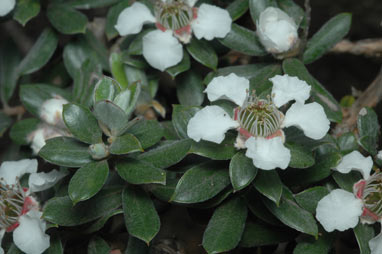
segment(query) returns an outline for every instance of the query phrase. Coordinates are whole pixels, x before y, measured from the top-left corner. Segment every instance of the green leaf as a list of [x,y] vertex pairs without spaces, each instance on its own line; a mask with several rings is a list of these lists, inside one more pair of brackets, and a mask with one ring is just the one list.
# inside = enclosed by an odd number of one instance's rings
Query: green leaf
[[116,25],[119,15],[123,10],[129,6],[130,0],[123,0],[109,9],[106,18],[106,25],[105,32],[108,39],[109,40],[113,39],[113,38],[118,36],[118,32],[115,28],[114,26]]
[[[128,116],[130,116],[136,108],[138,100],[141,94],[142,88],[141,82],[137,81],[130,84],[127,89],[126,88],[123,92],[116,96],[115,100],[114,98],[114,103],[115,103],[123,109]],[[130,95],[128,99],[124,98],[127,94]],[[125,102],[129,101],[128,102],[128,103]]]
[[95,104],[93,114],[94,112],[95,117],[103,124],[108,127],[111,132],[112,137],[113,136],[117,136],[123,133],[126,128],[127,128],[128,124],[128,117],[126,113],[119,107],[113,103],[109,101],[100,101]]
[[251,91],[255,90],[256,92],[256,96],[257,96],[263,99],[267,99],[267,96],[271,94],[273,85],[271,81],[269,79],[275,76],[276,75],[281,75],[282,73],[281,66],[278,64],[270,64],[256,71],[256,75],[249,79],[250,83],[250,87],[249,90]]
[[180,103],[185,106],[199,106],[203,103],[205,95],[203,92],[205,88],[203,84],[202,76],[194,71],[189,71],[180,77],[179,82],[176,82],[177,86],[176,93],[177,91],[177,97]]
[[57,47],[58,39],[55,33],[50,28],[46,28],[41,34],[33,46],[28,52],[28,53],[19,64],[18,69],[20,75],[30,74],[37,71],[45,65],[49,60],[51,58]]
[[145,69],[149,67],[148,63],[145,60],[142,56],[134,56],[130,55],[126,50],[121,52],[121,58],[123,62],[124,63],[132,67],[134,67],[140,69]]
[[15,44],[10,39],[0,45],[0,89],[1,101],[5,102],[9,101],[14,93],[17,85],[18,75],[18,70],[17,68],[21,60],[21,56]]
[[258,38],[257,34],[253,31],[246,28],[233,23],[230,31],[225,38],[219,40],[223,45],[229,48],[247,55],[252,56],[262,56],[268,54],[264,48]]
[[185,46],[187,50],[194,59],[203,65],[210,68],[214,70],[216,70],[218,63],[218,59],[217,55],[215,51],[209,44],[209,43],[203,40],[199,40],[193,37],[192,38],[190,43]]
[[60,237],[58,233],[54,233],[56,234],[51,235],[50,241],[50,245],[48,249],[43,253],[48,254],[62,254],[64,253],[64,249],[62,245],[62,243]]
[[317,204],[321,199],[329,193],[328,189],[324,187],[320,186],[315,186],[317,187],[310,188],[303,191],[295,195],[294,197],[297,203],[303,208],[313,214],[315,214],[316,210]]
[[305,253],[314,254],[325,254],[329,253],[330,249],[332,248],[333,240],[334,240],[332,236],[328,234],[323,235],[325,236],[320,236],[317,240],[313,240],[306,242],[302,242],[298,243],[293,252],[293,254],[307,254]]
[[259,202],[263,196],[259,192],[254,189],[256,188],[249,188],[249,189],[244,195],[247,205],[251,212],[258,218],[264,222],[268,224],[279,226],[281,226],[282,225],[280,221],[272,214],[270,213],[263,203],[264,202]]
[[102,229],[108,220],[112,217],[119,214],[123,214],[123,210],[122,209],[112,210],[109,214],[103,216],[96,221],[84,230],[81,231],[81,233],[86,234],[91,234],[98,231]]
[[88,245],[88,248],[87,253],[90,254],[109,254],[111,250],[111,249],[105,240],[97,236],[94,236],[90,241]]
[[128,244],[126,249],[125,254],[149,254],[149,246],[143,241],[130,235],[128,240]]
[[40,11],[40,4],[38,0],[19,0],[17,3],[13,16],[14,19],[24,26],[29,20],[36,16],[37,16]]
[[72,34],[85,33],[88,21],[86,15],[78,11],[66,4],[51,4],[47,10],[47,16],[52,25],[56,29],[61,33],[66,34]]
[[350,132],[349,132],[342,135],[337,139],[337,143],[342,153],[346,154],[358,149],[358,145],[357,140],[354,134]]
[[277,244],[283,242],[288,242],[295,237],[295,233],[291,230],[284,228],[274,227],[258,223],[248,222],[246,224],[240,244],[240,246],[247,248],[261,246],[272,245]]
[[46,145],[40,150],[39,155],[40,156],[47,161],[53,164],[70,167],[80,167],[92,161],[92,160],[88,151],[88,146],[83,144],[72,138],[64,137],[56,137],[46,141]]
[[252,160],[245,156],[245,154],[241,152],[237,152],[232,158],[230,162],[229,168],[229,172],[231,183],[235,192],[242,189],[248,186],[253,180],[256,177],[258,170],[253,164]]
[[291,154],[291,159],[289,165],[290,167],[297,168],[307,168],[313,166],[315,162],[315,160],[311,151],[305,147],[297,144],[291,143],[285,143],[285,146],[290,150]]
[[174,78],[181,73],[182,73],[190,69],[191,66],[189,54],[184,50],[183,51],[183,57],[181,61],[181,62],[176,65],[166,69],[166,72],[173,78]]
[[123,179],[132,184],[147,184],[151,183],[166,184],[166,173],[165,171],[146,162],[134,159],[129,158],[122,161],[118,161],[116,164],[116,168],[118,173]]
[[17,248],[15,244],[12,242],[10,248],[9,246],[9,251],[8,249],[7,254],[23,254],[23,252]]
[[303,55],[303,60],[305,64],[311,63],[318,59],[323,55],[338,42],[349,32],[352,18],[350,13],[341,13],[332,18],[323,25],[318,32],[315,33],[312,38],[308,41],[306,50]]
[[253,184],[258,191],[263,195],[274,202],[278,207],[280,200],[282,196],[283,189],[283,185],[276,170],[260,170]]
[[366,224],[358,223],[358,225],[353,229],[358,245],[360,250],[360,254],[370,254],[371,252],[369,246],[369,242],[374,236],[374,230],[372,226]]
[[308,234],[317,237],[318,235],[318,230],[316,222],[312,214],[298,206],[294,200],[289,196],[293,195],[284,192],[290,192],[284,188],[282,197],[278,206],[273,202],[267,199],[263,199],[264,203],[271,213],[277,217],[281,221],[286,225],[300,232]]
[[106,100],[113,101],[116,95],[117,94],[121,91],[121,87],[119,83],[113,79],[105,76],[97,82],[97,83],[94,90],[94,103],[98,102],[99,101]]
[[188,138],[187,132],[187,128],[188,122],[200,109],[200,107],[193,106],[173,105],[172,120],[173,125],[179,137],[184,138]]
[[297,4],[292,0],[277,0],[278,7],[282,10],[288,14],[288,16],[292,17],[297,25],[298,26],[300,26],[301,22],[302,22],[305,15],[305,13],[303,9]]
[[12,122],[12,118],[11,118],[4,113],[2,112],[0,112],[0,137],[4,136],[3,135],[10,126],[11,125],[13,121]]
[[150,198],[142,189],[136,188],[125,188],[122,195],[122,201],[124,213],[125,223],[127,229],[130,235],[131,235],[146,242],[148,244],[155,236],[159,232],[160,226],[160,219]]
[[143,152],[143,149],[138,139],[134,136],[130,134],[125,134],[125,135],[117,137],[110,146],[110,153],[118,155],[131,153],[134,152],[139,152],[139,151]]
[[232,66],[216,69],[218,70],[209,73],[205,78],[203,82],[206,84],[210,83],[213,78],[215,77],[222,76],[226,76],[232,73],[236,74],[238,76],[243,77],[249,79],[256,77],[260,71],[264,68],[268,66],[268,65],[261,63],[258,64],[240,65],[236,66]]
[[368,152],[373,155],[377,155],[377,147],[379,131],[380,125],[379,127],[378,118],[374,110],[368,107],[365,107],[360,110],[357,121],[357,126],[359,133],[359,138],[358,143]]
[[153,120],[145,120],[143,119],[134,124],[134,125],[127,130],[127,132],[133,134],[140,142],[143,149],[150,147],[158,142],[163,136],[163,129],[158,122],[159,121]]
[[62,226],[74,226],[87,223],[110,213],[121,205],[121,187],[111,188],[102,190],[95,196],[91,199],[83,202],[81,202],[74,206],[69,196],[59,197],[55,197],[47,201],[44,207],[43,215],[43,219],[55,224]]
[[72,1],[68,1],[67,4],[74,8],[79,9],[89,9],[105,7],[118,3],[119,0],[70,0]]
[[220,206],[216,209],[208,224],[203,236],[203,240],[202,244],[205,250],[209,253],[220,253],[234,249],[238,244],[240,240],[245,227],[245,223],[247,216],[247,209],[244,201],[241,198],[237,197],[226,202]]
[[[31,141],[29,140],[28,139],[28,135],[37,129],[38,125],[40,122],[38,119],[34,118],[28,118],[19,121],[14,124],[11,129],[9,134],[12,140],[16,143],[20,145],[26,145]],[[3,120],[0,122],[3,123]]]
[[84,201],[89,199],[98,193],[102,188],[108,177],[109,173],[109,169],[108,164],[106,160],[98,162],[91,162],[85,165],[78,169],[71,179],[69,183],[68,189],[68,193],[70,198],[73,202],[75,204],[81,201]]
[[143,54],[143,50],[142,41],[143,37],[150,32],[156,30],[152,28],[147,28],[149,29],[145,29],[138,34],[135,38],[130,44],[128,48],[128,54],[133,55],[141,55]]
[[352,171],[346,174],[343,174],[339,172],[335,172],[332,174],[333,178],[340,188],[342,189],[350,192],[353,193],[353,185],[363,178],[362,177],[360,173],[355,171]]
[[152,149],[138,156],[138,159],[146,161],[157,167],[162,168],[166,168],[175,164],[181,161],[188,153],[191,147],[192,143],[190,139],[184,139],[184,140],[162,141],[159,145]]
[[326,115],[330,121],[339,122],[342,120],[342,112],[339,104],[331,94],[310,74],[304,65],[300,60],[291,58],[293,59],[288,59],[284,60],[282,66],[285,73],[291,76],[295,76],[302,80],[306,81],[310,85],[312,89],[311,96],[313,100],[321,104],[324,108]]
[[70,103],[63,106],[63,119],[67,127],[74,136],[78,139],[86,143],[91,144],[102,143],[102,132],[99,127],[96,119],[90,111],[90,110],[79,104]]
[[215,160],[226,160],[230,159],[236,154],[237,150],[234,146],[235,138],[236,140],[236,135],[230,133],[226,133],[226,137],[222,143],[221,144],[217,144],[212,142],[206,141],[201,140],[200,142],[192,142],[192,146],[190,152],[191,153],[195,154]]
[[248,0],[235,0],[227,6],[226,10],[228,11],[233,21],[237,20],[239,18],[246,13],[249,7],[249,5]]
[[178,183],[176,187],[175,192],[170,200],[178,203],[196,203],[205,201],[215,196],[226,187],[230,184],[229,174],[227,169],[216,164],[216,162],[211,162],[198,165],[191,168],[182,176]]
[[21,101],[25,108],[36,117],[40,117],[40,107],[46,100],[54,98],[58,95],[70,101],[70,95],[65,91],[59,88],[50,85],[42,84],[27,84],[21,86],[19,94]]
[[270,4],[270,1],[272,0],[249,0],[249,4],[250,14],[255,25],[259,17],[261,12],[265,10]]
[[109,62],[112,74],[116,81],[120,84],[123,89],[128,87],[129,82],[125,73],[125,65],[122,61],[121,56],[122,55],[115,52],[114,52],[110,55]]

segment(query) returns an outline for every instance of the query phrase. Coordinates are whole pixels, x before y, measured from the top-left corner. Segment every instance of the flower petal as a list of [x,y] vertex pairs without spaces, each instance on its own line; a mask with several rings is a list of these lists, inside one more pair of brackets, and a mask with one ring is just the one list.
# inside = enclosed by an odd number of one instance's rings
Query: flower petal
[[356,170],[360,172],[363,176],[364,180],[365,179],[369,178],[373,163],[371,156],[365,157],[358,151],[354,151],[344,156],[339,164],[335,169],[336,170],[342,173],[348,173],[352,170]]
[[42,105],[40,111],[40,115],[41,119],[45,121],[47,123],[56,126],[65,127],[63,120],[62,114],[63,110],[63,105],[68,103],[68,101],[60,97],[56,97],[58,98],[54,98],[46,100]]
[[54,170],[53,170],[48,173],[40,172],[42,173],[33,173],[30,175],[28,184],[31,192],[36,192],[45,190],[50,188],[53,186],[60,180],[68,174],[66,174],[60,171]]
[[14,161],[6,161],[1,164],[0,169],[0,179],[4,179],[2,180],[7,184],[12,185],[16,183],[16,178],[21,178],[24,174],[29,173],[36,173],[37,171],[38,163],[36,159],[22,159],[24,160]]
[[239,123],[231,119],[228,113],[218,106],[206,106],[206,107],[197,112],[190,120],[187,127],[187,135],[192,139],[198,142],[201,140],[205,140],[217,143],[221,143],[225,137],[225,133],[230,129],[239,127]]
[[381,254],[382,252],[382,232],[375,237],[369,241],[369,245],[371,252],[371,254]]
[[284,75],[277,75],[269,79],[273,84],[272,92],[274,104],[278,107],[280,107],[292,100],[295,100],[303,105],[310,96],[311,87],[305,81],[301,80],[296,77],[292,77],[286,74]]
[[14,230],[13,235],[13,240],[16,246],[21,250],[26,253],[31,254],[40,254],[44,252],[50,245],[50,235],[45,234],[46,226],[46,222],[41,219],[42,213],[36,210],[30,210],[27,214],[20,216],[19,221],[20,225]]
[[316,219],[320,222],[327,232],[331,232],[336,229],[342,231],[350,228],[354,228],[358,223],[359,217],[362,213],[362,207],[363,205],[361,200],[356,198],[352,193],[345,191],[341,189],[336,189],[331,192],[319,201],[316,210]]
[[207,40],[211,40],[215,38],[223,38],[230,32],[231,28],[232,20],[227,10],[225,10],[216,6],[207,4],[203,4],[198,8],[197,17],[192,23],[191,26],[196,38],[200,39],[203,38]]
[[5,233],[5,229],[1,229],[0,232],[0,254],[4,254],[4,251],[2,247],[1,249],[1,245],[3,237]]
[[117,22],[115,28],[119,33],[122,36],[139,33],[142,29],[143,25],[149,23],[155,23],[156,21],[155,17],[152,15],[150,10],[143,4],[138,2],[134,2],[130,7],[126,8],[119,14]]
[[156,30],[149,33],[143,37],[143,55],[149,64],[153,67],[162,71],[169,67],[173,66],[177,64],[182,60],[183,56],[183,50],[182,46],[176,38],[172,34],[170,30],[163,32],[159,30]]
[[0,16],[4,16],[8,14],[8,13],[14,9],[16,2],[15,0],[1,0],[0,3]]
[[244,103],[249,87],[249,80],[243,77],[240,77],[233,73],[232,73],[227,76],[223,76],[215,77],[208,85],[204,92],[206,92],[209,100],[214,101],[221,99],[226,99],[230,100],[240,106]]
[[289,164],[291,156],[290,150],[285,147],[281,137],[276,137],[268,139],[261,137],[251,137],[244,143],[247,149],[246,156],[252,159],[255,166],[262,169],[267,170],[271,170],[277,168],[286,169]]
[[284,128],[285,127],[295,126],[301,129],[307,137],[318,140],[324,137],[328,131],[330,126],[330,121],[328,120],[323,108],[321,105],[315,102],[306,104],[302,104],[297,102],[290,107],[286,113],[284,120],[282,124]]

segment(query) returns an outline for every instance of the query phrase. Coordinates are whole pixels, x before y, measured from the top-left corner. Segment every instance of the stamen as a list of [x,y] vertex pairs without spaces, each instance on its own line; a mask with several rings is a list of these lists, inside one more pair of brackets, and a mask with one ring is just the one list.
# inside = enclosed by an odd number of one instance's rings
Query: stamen
[[170,0],[163,2],[159,0],[156,7],[155,14],[157,22],[162,26],[167,29],[174,31],[181,29],[188,26],[191,22],[194,16],[194,12],[192,8],[187,3],[182,0]]

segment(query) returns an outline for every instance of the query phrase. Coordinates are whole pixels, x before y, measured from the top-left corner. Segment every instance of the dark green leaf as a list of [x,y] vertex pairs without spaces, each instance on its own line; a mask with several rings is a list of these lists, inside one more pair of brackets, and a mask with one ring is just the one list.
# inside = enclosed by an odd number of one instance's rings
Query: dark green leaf
[[131,235],[146,242],[148,244],[155,236],[159,232],[160,224],[160,219],[150,198],[142,189],[134,188],[125,188],[122,195],[125,224],[130,235]]
[[88,9],[104,7],[118,3],[119,0],[72,0],[67,3],[67,4],[77,9]]
[[108,127],[111,132],[111,135],[114,136],[120,135],[125,130],[128,125],[128,117],[126,113],[119,107],[113,103],[109,101],[101,101],[97,103],[96,103],[94,107],[94,111],[93,112],[96,118],[103,124]]
[[89,199],[98,193],[101,189],[106,181],[109,174],[109,169],[108,164],[106,160],[98,162],[92,162],[85,165],[78,169],[71,179],[69,184],[68,191],[69,196],[73,202],[75,204],[81,201],[84,201]]
[[40,156],[47,161],[53,164],[70,167],[80,167],[92,161],[88,151],[88,146],[83,144],[72,138],[64,137],[56,137],[46,141],[46,145],[40,150],[39,155]]
[[214,70],[216,70],[218,63],[218,59],[217,55],[215,51],[209,44],[209,43],[203,40],[197,40],[197,39],[193,37],[190,42],[186,47],[187,50],[194,59],[200,63]]
[[230,31],[225,38],[219,40],[223,45],[229,48],[247,55],[252,56],[262,56],[267,54],[264,48],[260,42],[256,33],[246,28],[233,23]]
[[49,222],[57,224],[61,226],[74,226],[84,224],[91,221],[110,213],[115,209],[121,205],[121,190],[118,186],[118,188],[113,188],[101,190],[98,194],[91,199],[87,201],[81,202],[74,206],[71,199],[67,196],[61,197],[57,197],[53,198],[46,202],[44,209],[43,218]]
[[243,77],[249,79],[256,77],[258,74],[263,68],[269,66],[265,64],[248,64],[250,65],[245,65],[231,66],[217,69],[216,71],[212,72],[209,73],[205,78],[203,82],[206,84],[210,83],[213,78],[215,77],[222,76],[226,76],[232,73],[236,74],[238,76]]
[[172,120],[173,125],[179,137],[184,138],[188,138],[187,132],[187,128],[188,122],[200,109],[200,107],[191,106],[173,105]]
[[4,113],[2,112],[0,112],[0,137],[4,136],[3,135],[10,126],[12,123],[13,122],[11,118]]
[[135,184],[146,184],[151,183],[166,184],[166,172],[163,170],[154,166],[149,163],[129,158],[125,160],[117,162],[116,167],[118,174],[125,180],[130,183]]
[[262,196],[262,194],[261,194],[253,188],[251,188],[246,192],[244,197],[248,207],[253,214],[262,221],[272,225],[280,226],[282,225],[280,221],[272,214],[270,213],[263,203],[258,201],[261,200]]
[[377,116],[373,109],[366,107],[360,110],[357,121],[357,126],[359,133],[359,141],[358,141],[361,146],[372,155],[376,155],[377,153],[377,148],[379,129],[378,117]]
[[20,145],[26,145],[31,141],[29,140],[28,139],[28,135],[37,129],[38,125],[40,122],[38,119],[34,118],[28,118],[19,121],[14,124],[11,129],[9,134],[12,140],[16,143]]
[[105,31],[106,35],[109,40],[119,35],[118,34],[118,33],[114,26],[116,25],[118,18],[119,14],[126,8],[129,6],[130,0],[122,0],[116,5],[115,5],[109,9],[109,10],[106,17],[106,26]]
[[317,204],[321,199],[329,193],[328,189],[325,188],[325,187],[318,186],[311,188],[310,188],[303,191],[295,195],[294,197],[297,203],[303,208],[313,214],[315,214],[316,210]]
[[113,79],[105,76],[100,80],[98,81],[95,87],[94,94],[94,103],[98,102],[99,101],[106,100],[113,101],[116,95],[117,94],[121,91],[121,87],[119,83]]
[[191,147],[192,142],[188,138],[183,140],[169,141],[164,141],[154,148],[138,156],[138,159],[146,161],[157,167],[162,168],[166,168],[175,164],[182,160],[188,153]]
[[178,180],[176,179],[170,178],[169,174],[170,173],[166,174],[166,180],[165,185],[159,184],[153,184],[149,185],[149,191],[157,198],[163,201],[168,202],[169,202],[171,198],[174,193]]
[[267,99],[267,96],[271,94],[272,89],[273,85],[271,81],[269,79],[275,76],[276,75],[281,75],[282,73],[281,66],[277,64],[270,64],[256,71],[256,75],[255,75],[249,79],[250,81],[250,86],[249,90],[251,91],[255,90],[258,97],[265,99]]
[[20,54],[15,44],[9,39],[0,45],[0,88],[1,100],[7,103],[12,96],[15,90],[17,85],[18,75],[18,70],[17,68],[20,62],[21,58]]
[[38,0],[19,0],[17,3],[13,16],[14,19],[18,21],[21,25],[25,26],[25,25],[29,20],[38,15],[38,14],[40,10],[40,4]]
[[237,150],[234,146],[234,141],[235,143],[236,136],[230,133],[226,133],[226,137],[224,140],[221,144],[217,144],[212,142],[206,141],[201,140],[200,142],[195,142],[193,141],[190,153],[196,154],[205,157],[216,160],[226,160],[231,159],[233,155],[237,152]]
[[19,64],[18,69],[20,75],[30,74],[38,70],[44,66],[49,60],[55,51],[58,43],[58,39],[55,33],[50,28],[46,28],[41,34],[33,46],[28,52],[28,53]]
[[283,185],[276,170],[260,170],[253,184],[258,191],[269,199],[273,201],[276,205],[279,205],[283,190]]
[[110,153],[118,155],[141,151],[143,152],[143,148],[142,148],[140,143],[136,137],[130,134],[125,134],[125,135],[117,137],[110,146]]
[[189,54],[184,50],[183,51],[183,57],[180,63],[167,69],[166,70],[167,73],[171,75],[172,78],[175,78],[177,75],[186,71],[189,70],[191,65],[190,60]]
[[206,249],[208,253],[221,253],[235,248],[238,244],[244,231],[245,223],[247,216],[247,209],[244,201],[240,197],[236,197],[226,202],[220,206],[216,209],[208,224],[203,236],[203,240],[202,245]]
[[249,2],[250,14],[254,23],[256,24],[257,20],[259,19],[260,13],[266,9],[270,4],[270,1],[272,0],[249,0]]
[[311,151],[306,147],[297,144],[289,143],[285,143],[285,146],[290,150],[291,154],[291,159],[289,165],[290,167],[297,168],[307,168],[313,166],[315,162],[315,160]]
[[352,193],[353,191],[353,185],[363,178],[362,177],[360,173],[355,171],[352,171],[346,174],[343,174],[339,172],[334,172],[332,176],[335,181],[341,189],[348,191]]
[[49,20],[55,29],[64,34],[72,34],[85,33],[86,28],[88,21],[85,15],[66,4],[53,4],[48,7],[47,12],[47,16]]
[[180,203],[196,203],[205,201],[215,196],[227,186],[231,183],[230,182],[228,171],[226,168],[219,166],[214,162],[197,165],[193,167],[186,172],[179,181],[176,187],[175,192],[171,200],[172,201]]
[[98,231],[103,228],[107,221],[112,217],[119,214],[123,214],[123,210],[122,209],[112,210],[109,214],[103,216],[100,218],[95,222],[84,230],[80,231],[84,234],[91,234]]
[[303,9],[297,4],[292,0],[277,0],[278,7],[282,10],[288,14],[288,16],[292,17],[297,25],[298,27],[300,24],[303,20],[305,14]]
[[46,250],[45,254],[62,254],[64,253],[64,249],[62,245],[62,243],[60,237],[58,233],[54,234],[53,234],[50,239],[50,247]]
[[349,153],[353,151],[358,149],[357,139],[356,138],[354,134],[350,132],[349,132],[340,136],[337,140],[338,146],[342,153]]
[[360,250],[360,254],[370,254],[369,242],[374,236],[374,228],[369,225],[359,223],[353,230]]
[[313,240],[306,242],[302,242],[298,243],[293,252],[293,254],[307,254],[305,253],[314,254],[328,254],[332,246],[334,240],[332,236],[328,234],[323,235],[325,236],[320,236],[317,240]]
[[125,65],[122,61],[121,56],[122,55],[115,52],[114,52],[110,55],[109,62],[112,74],[116,81],[120,84],[122,88],[127,88],[129,83],[125,71]]
[[78,139],[86,143],[91,144],[102,143],[102,132],[99,127],[96,119],[90,111],[90,110],[86,108],[79,104],[70,103],[63,106],[63,118],[65,123],[67,127],[74,136]]
[[124,63],[130,66],[140,69],[145,69],[149,67],[148,63],[146,62],[142,56],[135,56],[129,55],[127,51],[122,51],[121,58],[123,62]]
[[91,239],[88,245],[88,248],[87,253],[90,254],[109,254],[111,250],[111,249],[105,240],[97,236]]
[[149,254],[149,246],[143,241],[139,239],[132,236],[129,236],[128,244],[126,249],[125,254]]
[[150,32],[156,30],[152,28],[148,28],[140,32],[131,43],[129,46],[128,51],[129,54],[132,55],[142,55],[143,48],[142,44],[142,40],[144,36]]
[[237,191],[242,189],[248,186],[256,176],[258,171],[258,170],[253,164],[252,160],[245,156],[245,154],[241,152],[237,152],[232,158],[230,162],[229,169],[230,180],[234,190]]
[[341,13],[332,18],[321,27],[319,31],[314,34],[312,38],[308,41],[306,50],[303,55],[303,59],[305,64],[311,63],[319,58],[327,51],[331,48],[338,42],[347,34],[350,29],[351,23],[352,18],[350,13]]
[[203,84],[203,81],[201,76],[197,73],[193,71],[189,71],[180,77],[179,82],[177,82],[177,97],[179,101],[182,105],[189,106],[199,106],[203,103],[204,99],[205,96],[203,92],[205,88]]
[[150,147],[155,144],[162,138],[163,134],[163,129],[160,125],[156,120],[140,120],[127,130],[127,132],[133,134],[140,142],[143,149]]
[[229,13],[233,21],[237,20],[239,18],[246,13],[249,7],[249,5],[248,0],[236,0],[231,3],[230,4],[226,9]]

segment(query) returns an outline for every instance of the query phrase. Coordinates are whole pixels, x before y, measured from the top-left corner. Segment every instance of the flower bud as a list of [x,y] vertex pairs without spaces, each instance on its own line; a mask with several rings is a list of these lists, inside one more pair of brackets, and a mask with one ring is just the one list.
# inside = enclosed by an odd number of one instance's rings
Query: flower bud
[[288,16],[285,12],[278,8],[268,7],[261,13],[259,19],[256,23],[257,27],[257,33],[261,42],[264,46],[268,52],[275,54],[286,52],[292,49],[298,40],[298,36],[297,31],[298,27],[292,18]]
[[44,102],[41,107],[40,116],[42,120],[51,125],[53,125],[59,127],[65,127],[65,125],[62,117],[63,105],[68,103],[69,102],[61,97],[57,96],[55,98],[49,99]]
[[98,160],[105,158],[109,155],[109,151],[107,146],[103,143],[99,143],[97,144],[93,144],[89,146],[89,152],[91,155],[93,159]]
[[38,154],[38,153],[42,147],[46,144],[46,140],[50,139],[51,138],[62,136],[70,136],[70,134],[65,131],[46,124],[41,126],[34,131],[29,134],[27,138],[27,139],[31,144],[31,150],[32,148],[34,154]]

